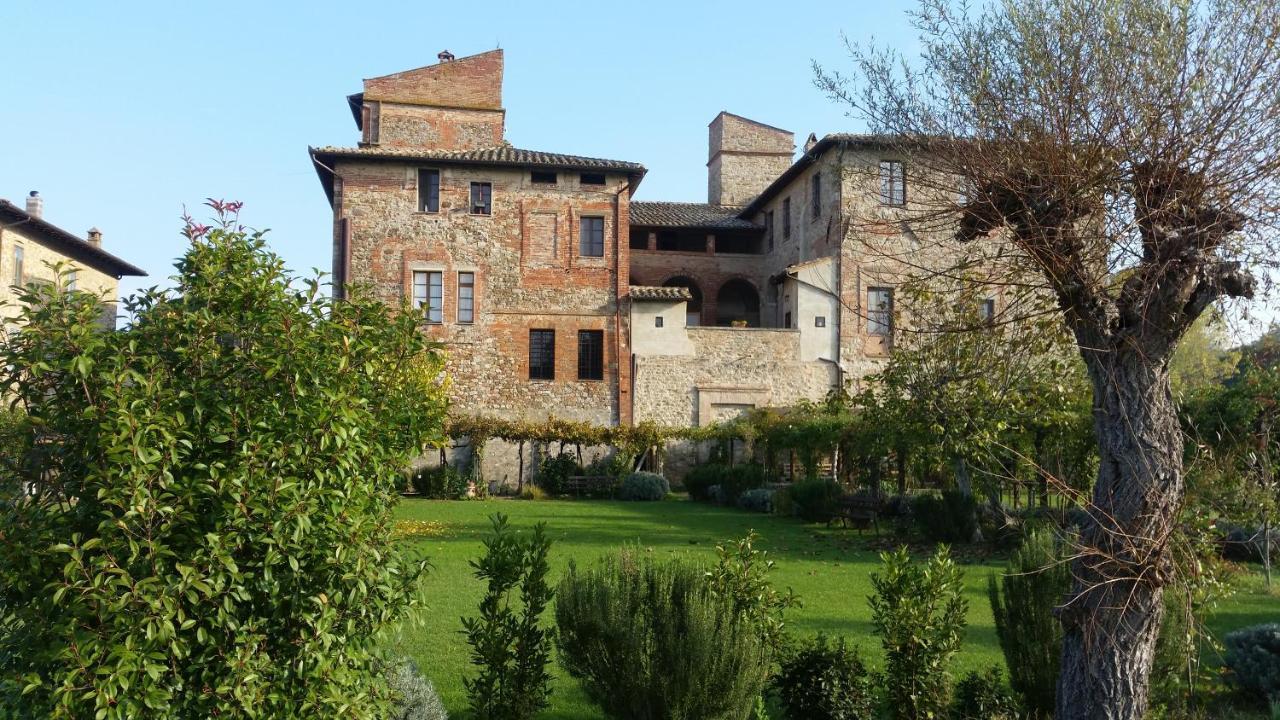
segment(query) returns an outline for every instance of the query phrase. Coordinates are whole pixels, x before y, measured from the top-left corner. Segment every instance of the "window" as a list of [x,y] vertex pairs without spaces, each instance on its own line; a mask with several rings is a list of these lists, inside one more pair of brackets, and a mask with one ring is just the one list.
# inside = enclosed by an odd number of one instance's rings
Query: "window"
[[555,331],[548,329],[535,329],[530,331],[529,346],[529,380],[554,380],[555,351]]
[[905,204],[905,182],[904,167],[902,162],[889,160],[882,160],[879,164],[881,200],[882,204],[900,206]]
[[535,184],[544,184],[555,185],[558,181],[558,176],[556,172],[550,171],[531,171],[531,182]]
[[655,316],[655,327],[660,328],[664,327],[664,316]]
[[604,217],[580,217],[580,255],[586,257],[604,257]]
[[440,170],[426,169],[418,169],[418,212],[434,213],[439,212],[440,179]]
[[363,134],[363,142],[370,144],[375,144],[379,143],[380,128],[380,102],[372,102],[363,104],[361,115],[361,127]]
[[71,270],[66,274],[65,289],[68,292],[73,292],[77,290],[78,274],[78,270]]
[[821,174],[816,171],[812,177],[811,202],[811,220],[816,221],[821,215]]
[[429,323],[441,323],[443,316],[442,308],[443,288],[442,282],[443,274],[439,271],[414,271],[413,276],[413,305],[415,309],[425,308],[425,317]]
[[14,246],[14,268],[13,285],[20,286],[24,284],[24,248],[21,246]]
[[474,295],[475,277],[473,272],[458,272],[457,301],[457,322],[467,324],[474,323]]
[[488,182],[472,182],[470,186],[470,213],[474,215],[491,215],[492,211],[492,184]]
[[783,327],[789,329],[792,325],[792,313],[788,310],[784,315]]
[[988,298],[981,301],[978,310],[980,320],[984,323],[990,323],[994,321],[995,313],[995,299]]
[[603,380],[603,330],[579,330],[578,335],[578,380]]
[[892,334],[893,291],[889,288],[873,288],[868,288],[867,319],[867,331],[868,335],[887,336]]
[[789,197],[783,200],[783,224],[782,233],[784,239],[789,238],[791,233],[791,201]]
[[815,327],[822,328],[826,327],[826,320],[825,316],[815,316]]
[[774,248],[774,212],[771,210],[765,212],[764,217],[765,234],[767,245],[767,251],[772,252]]
[[606,176],[602,173],[581,173],[580,178],[580,184],[587,185],[604,185],[606,182]]

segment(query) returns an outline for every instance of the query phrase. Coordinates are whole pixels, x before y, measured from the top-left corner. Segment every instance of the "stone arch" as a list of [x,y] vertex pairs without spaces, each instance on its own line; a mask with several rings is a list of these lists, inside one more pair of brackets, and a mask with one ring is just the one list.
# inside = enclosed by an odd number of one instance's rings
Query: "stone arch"
[[760,327],[760,296],[756,288],[750,281],[740,278],[734,278],[725,282],[718,291],[716,297],[716,325],[729,326],[735,321],[746,321],[747,327]]
[[686,303],[687,317],[686,325],[690,327],[701,325],[703,296],[699,285],[695,280],[687,276],[678,275],[667,279],[661,284],[665,287],[683,287],[689,290],[693,298]]

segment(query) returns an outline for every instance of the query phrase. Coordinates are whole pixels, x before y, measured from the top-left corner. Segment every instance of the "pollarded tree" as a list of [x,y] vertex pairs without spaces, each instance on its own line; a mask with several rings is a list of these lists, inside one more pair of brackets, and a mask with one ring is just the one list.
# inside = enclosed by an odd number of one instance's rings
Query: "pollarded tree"
[[1172,571],[1169,546],[1185,487],[1181,435],[1170,387],[1169,359],[1187,329],[1216,300],[1254,296],[1258,266],[1274,266],[1277,248],[1272,234],[1280,201],[1280,3],[1268,0],[1003,0],[975,13],[944,0],[923,0],[913,17],[921,35],[921,61],[911,64],[892,51],[850,44],[857,71],[851,80],[819,70],[819,84],[865,119],[896,159],[906,160],[910,204],[898,219],[927,241],[950,247],[994,236],[1005,245],[996,260],[1016,270],[1035,269],[1073,335],[1090,376],[1100,463],[1087,524],[1081,534],[1071,596],[1060,613],[1064,637],[1058,718],[1137,719],[1146,712],[1151,663],[1162,612],[1161,595]]
[[30,490],[30,496],[0,507],[0,716],[51,718],[378,718],[387,710],[386,685],[379,679],[377,635],[417,603],[422,563],[401,555],[390,539],[396,480],[413,455],[441,439],[444,408],[441,357],[418,330],[413,313],[397,313],[368,298],[332,303],[317,281],[293,284],[280,259],[267,250],[261,233],[246,233],[236,221],[237,204],[214,203],[222,221],[212,228],[187,224],[190,247],[179,261],[172,291],[149,290],[127,301],[134,320],[120,333],[101,328],[98,297],[32,286],[23,294],[25,327],[0,349],[3,386],[26,413],[26,457],[0,469]]

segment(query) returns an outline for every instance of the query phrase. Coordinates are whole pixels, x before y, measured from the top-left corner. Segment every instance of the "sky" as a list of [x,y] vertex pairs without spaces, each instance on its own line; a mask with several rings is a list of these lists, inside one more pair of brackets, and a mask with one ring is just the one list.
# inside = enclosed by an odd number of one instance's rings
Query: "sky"
[[361,89],[361,79],[432,64],[445,48],[460,57],[501,47],[505,54],[504,100],[507,138],[516,147],[641,162],[649,169],[635,199],[706,201],[707,125],[722,109],[793,131],[800,146],[809,133],[858,132],[865,128],[813,86],[813,61],[837,70],[851,67],[843,38],[884,43],[910,54],[917,48],[905,1],[788,3],[649,0],[629,3],[432,1],[186,2],[0,0],[0,64],[8,94],[0,112],[0,196],[21,206],[30,189],[45,198],[45,219],[79,235],[95,225],[103,231],[104,248],[149,272],[149,278],[124,278],[121,293],[166,283],[187,242],[179,233],[184,208],[200,219],[208,196],[244,202],[243,222],[269,231],[270,246],[298,273],[329,269],[332,213],[306,152],[309,145],[355,145],[359,137],[345,98]]

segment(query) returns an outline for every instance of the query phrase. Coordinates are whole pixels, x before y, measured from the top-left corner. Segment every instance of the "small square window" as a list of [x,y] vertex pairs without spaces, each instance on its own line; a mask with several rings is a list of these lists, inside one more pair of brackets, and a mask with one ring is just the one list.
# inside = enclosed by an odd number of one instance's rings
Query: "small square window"
[[531,182],[535,184],[544,184],[555,185],[558,181],[558,176],[556,172],[548,171],[531,171]]
[[492,184],[488,182],[472,182],[470,186],[470,213],[474,215],[492,215]]
[[815,316],[815,327],[822,328],[826,327],[826,318],[823,316]]
[[580,183],[584,185],[602,185],[606,184],[606,176],[602,173],[581,173],[580,178]]
[[664,327],[664,316],[655,316],[655,327],[660,328]]

